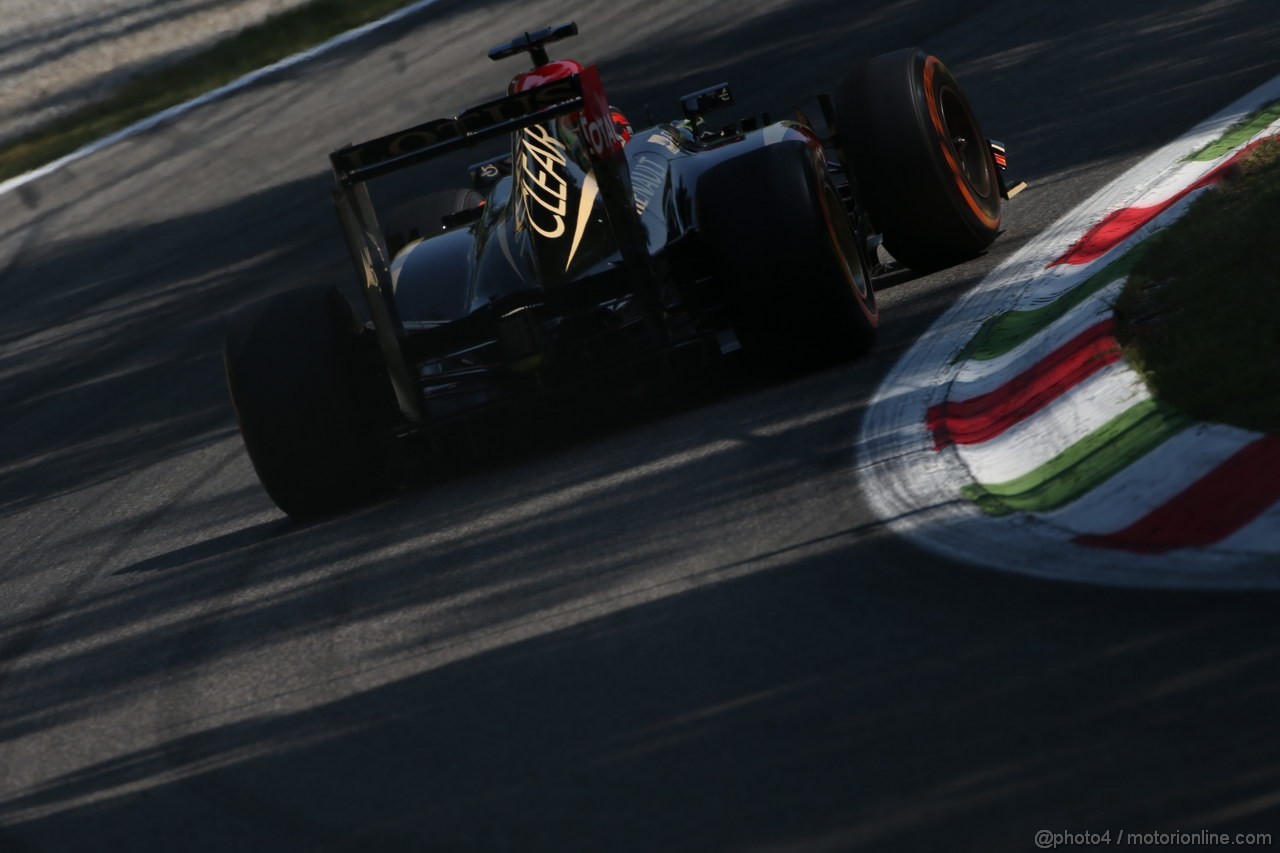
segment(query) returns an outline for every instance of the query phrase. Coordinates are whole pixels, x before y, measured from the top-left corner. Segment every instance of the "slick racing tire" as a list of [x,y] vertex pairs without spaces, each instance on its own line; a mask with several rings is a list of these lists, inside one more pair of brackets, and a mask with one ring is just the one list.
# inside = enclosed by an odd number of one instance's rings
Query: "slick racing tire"
[[845,209],[819,149],[803,140],[791,139],[767,145],[717,165],[699,180],[699,224],[725,289],[725,305],[745,355],[763,367],[793,370],[833,363],[867,352],[874,342],[878,321],[876,299],[861,247],[864,243]]
[[484,196],[470,188],[432,192],[393,209],[389,215],[383,228],[389,252],[393,256],[405,246],[419,239],[429,237],[444,229],[443,221],[445,217],[477,206],[482,203]]
[[905,265],[923,273],[962,262],[981,254],[998,235],[1001,215],[998,178],[988,142],[962,89],[942,61],[914,47],[886,54],[862,63],[840,81],[835,100],[837,130],[842,148],[856,178],[858,193],[890,254]]
[[243,309],[230,322],[224,353],[227,382],[243,440],[261,482],[274,502],[292,518],[303,520],[334,513],[366,501],[380,489],[385,468],[369,393],[379,377],[361,369],[356,322],[349,301],[334,287],[312,286],[281,293]]

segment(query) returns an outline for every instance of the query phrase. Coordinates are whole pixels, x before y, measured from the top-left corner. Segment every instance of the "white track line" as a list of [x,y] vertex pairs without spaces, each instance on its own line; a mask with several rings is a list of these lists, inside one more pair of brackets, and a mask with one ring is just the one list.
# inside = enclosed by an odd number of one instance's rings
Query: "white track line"
[[1080,534],[1106,534],[1122,530],[1162,506],[1192,483],[1214,471],[1229,457],[1257,439],[1258,434],[1220,424],[1201,423],[1178,433],[1118,472],[1109,480],[1098,487],[1108,498],[1104,501],[1081,499],[1054,511],[1040,514],[1045,520]]
[[1127,277],[1122,275],[1068,311],[1041,331],[1002,355],[984,361],[969,359],[961,363],[948,392],[949,401],[958,402],[977,397],[996,390],[1047,357],[1066,343],[1107,319]]
[[1280,555],[1274,554],[1274,543],[1277,530],[1280,530],[1280,503],[1277,503],[1239,531],[1223,541],[1220,546],[1228,549],[1246,552],[1271,552],[1272,570],[1280,570]]
[[356,40],[371,32],[400,21],[435,4],[439,0],[420,0],[382,18],[343,33],[321,44],[249,73],[223,86],[146,118],[107,136],[88,144],[61,158],[38,168],[0,183],[0,195],[6,194],[124,140],[142,133],[166,121],[183,115],[197,108],[227,96],[275,74],[294,67]]
[[1129,409],[1151,398],[1150,391],[1139,375],[1121,361],[1108,366],[1072,388],[1030,417],[1018,422],[991,439],[975,444],[957,446],[957,452],[977,481],[984,484],[1000,484],[1032,472],[1056,458],[1073,446]]

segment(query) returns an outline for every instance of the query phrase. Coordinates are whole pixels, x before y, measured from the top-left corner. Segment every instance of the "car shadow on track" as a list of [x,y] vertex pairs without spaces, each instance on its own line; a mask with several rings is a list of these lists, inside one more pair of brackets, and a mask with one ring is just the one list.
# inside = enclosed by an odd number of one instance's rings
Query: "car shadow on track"
[[[476,627],[467,642],[436,639],[348,660],[348,676],[375,684],[327,699],[268,688],[256,702],[184,724],[186,731],[88,767],[0,805],[6,831],[62,850],[176,837],[195,821],[206,828],[185,838],[186,850],[221,850],[232,838],[252,849],[542,848],[642,849],[777,844],[863,849],[930,850],[943,838],[964,838],[969,849],[1015,849],[1069,807],[1113,823],[1140,812],[1147,820],[1240,829],[1257,823],[1251,804],[1273,784],[1279,755],[1267,734],[1278,691],[1266,676],[1280,651],[1274,631],[1249,649],[1233,642],[1266,622],[1272,602],[1221,601],[1209,606],[1189,595],[1152,596],[977,575],[961,591],[925,567],[907,575],[868,546],[875,534],[850,529],[668,584],[634,586],[599,606],[574,610],[568,597],[536,619]],[[1253,747],[1241,753],[1208,734],[1186,738],[1187,725],[1216,708],[1218,722]],[[280,626],[313,610],[306,596],[274,620]],[[364,567],[374,583],[396,562]],[[1222,706],[1220,695],[1247,697],[1248,702]],[[951,590],[945,607],[930,599],[943,588]],[[1135,805],[1134,790],[1154,790]]]

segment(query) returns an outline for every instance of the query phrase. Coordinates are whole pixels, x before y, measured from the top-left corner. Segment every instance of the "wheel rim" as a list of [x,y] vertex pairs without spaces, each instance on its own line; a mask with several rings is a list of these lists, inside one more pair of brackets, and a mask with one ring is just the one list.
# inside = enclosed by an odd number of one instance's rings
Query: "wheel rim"
[[823,182],[824,186],[821,196],[824,216],[827,222],[830,236],[844,276],[863,304],[870,310],[871,293],[867,276],[857,243],[858,239],[857,234],[844,210],[844,204],[829,180]]
[[987,145],[967,104],[959,92],[949,86],[944,86],[939,93],[938,106],[946,133],[946,142],[953,154],[965,181],[975,194],[985,199],[993,192],[994,184]]

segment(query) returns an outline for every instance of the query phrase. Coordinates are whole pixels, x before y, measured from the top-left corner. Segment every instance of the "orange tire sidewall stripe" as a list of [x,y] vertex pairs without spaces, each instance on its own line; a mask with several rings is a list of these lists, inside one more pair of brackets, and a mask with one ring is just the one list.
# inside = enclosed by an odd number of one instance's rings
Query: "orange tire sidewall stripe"
[[939,147],[946,161],[955,184],[965,202],[970,209],[987,228],[998,228],[998,219],[987,214],[964,179],[962,171],[950,147],[947,143],[948,134],[942,118],[933,83],[935,71],[943,64],[935,56],[927,56],[925,62],[923,83],[930,119],[941,143]]
[[[842,275],[853,292],[859,309],[874,327],[878,325],[878,307],[873,310],[867,303],[873,296],[869,275],[864,283],[868,291],[866,298],[858,291],[853,271],[847,268],[847,262],[843,259],[844,251],[833,220],[833,215],[846,215],[843,210],[836,212],[832,211],[823,186],[825,171],[825,163],[820,150],[811,152],[818,181],[818,199],[826,227],[828,240],[834,252],[842,257],[840,262]],[[856,261],[861,265],[861,258]]]

